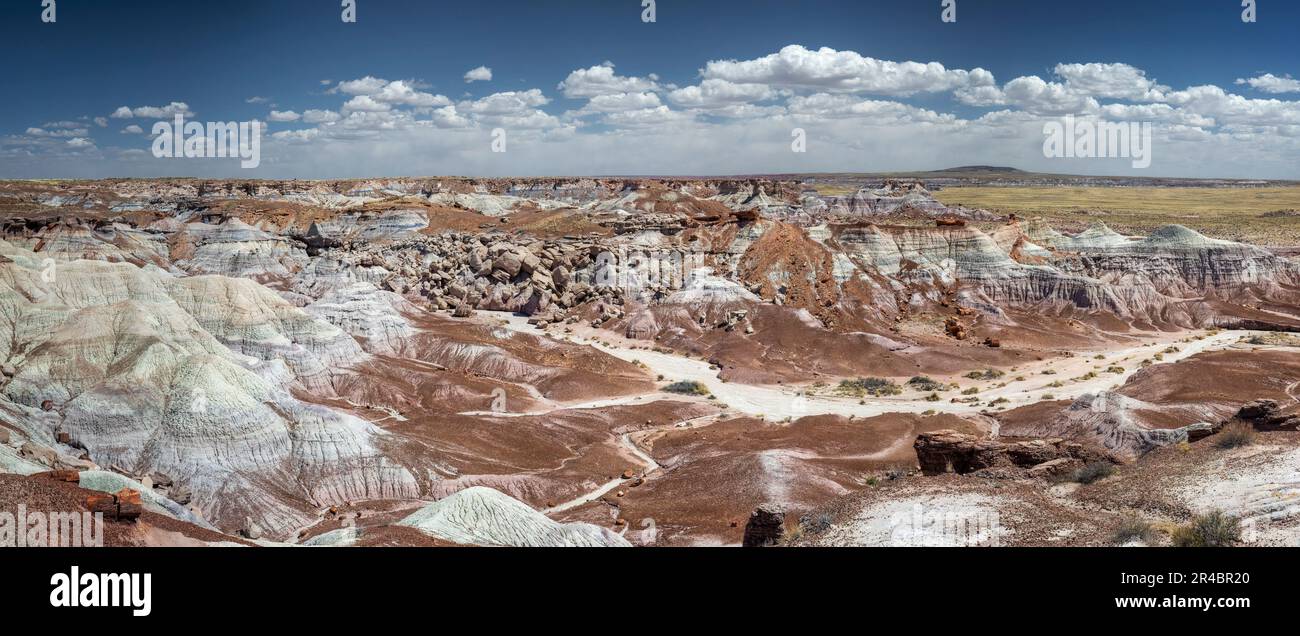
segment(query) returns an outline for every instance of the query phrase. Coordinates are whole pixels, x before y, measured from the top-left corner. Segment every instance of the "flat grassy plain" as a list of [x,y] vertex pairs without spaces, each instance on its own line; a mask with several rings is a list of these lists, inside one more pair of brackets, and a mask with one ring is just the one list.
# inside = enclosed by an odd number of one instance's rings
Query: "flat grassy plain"
[[957,186],[940,190],[934,194],[944,204],[980,208],[1003,214],[1014,213],[1023,218],[1042,217],[1059,229],[1077,230],[1099,220],[1118,232],[1143,234],[1166,224],[1181,224],[1213,237],[1271,246],[1300,246],[1300,186],[1235,188],[1183,187],[975,187]]

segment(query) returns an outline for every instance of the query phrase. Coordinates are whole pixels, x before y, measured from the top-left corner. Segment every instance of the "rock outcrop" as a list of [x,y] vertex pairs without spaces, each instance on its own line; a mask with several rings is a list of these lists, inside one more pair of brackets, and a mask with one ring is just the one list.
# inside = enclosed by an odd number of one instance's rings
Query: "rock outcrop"
[[783,505],[772,503],[765,503],[756,508],[751,515],[745,527],[742,543],[743,547],[763,547],[779,545],[785,536],[786,532],[785,526],[787,513]]
[[949,430],[920,433],[914,443],[917,459],[923,474],[934,475],[949,473],[965,474],[998,468],[1014,468],[1029,469],[1032,476],[1046,476],[1060,473],[1083,463],[1111,460],[1106,454],[1089,448],[1080,443],[1057,438],[1006,443]]
[[1242,406],[1236,415],[1237,419],[1251,423],[1257,429],[1266,431],[1281,430],[1300,430],[1300,415],[1293,410],[1284,410],[1275,400],[1267,399],[1256,399]]

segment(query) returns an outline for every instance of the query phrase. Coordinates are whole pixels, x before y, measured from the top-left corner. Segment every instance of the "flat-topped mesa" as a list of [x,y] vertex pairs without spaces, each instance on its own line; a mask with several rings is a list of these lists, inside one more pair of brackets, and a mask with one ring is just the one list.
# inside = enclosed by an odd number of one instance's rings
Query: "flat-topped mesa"
[[967,220],[991,220],[996,217],[986,212],[958,207],[949,207],[938,201],[921,181],[904,181],[890,179],[878,188],[862,188],[850,195],[836,195],[822,196],[813,192],[804,196],[803,207],[815,217],[842,219],[867,219],[885,217],[947,218]]

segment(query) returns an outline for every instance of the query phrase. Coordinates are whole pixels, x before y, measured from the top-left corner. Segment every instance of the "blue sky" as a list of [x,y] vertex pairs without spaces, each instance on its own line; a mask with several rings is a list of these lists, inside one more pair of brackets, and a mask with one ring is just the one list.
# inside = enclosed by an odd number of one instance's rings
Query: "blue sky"
[[[196,2],[57,0],[57,22],[41,23],[41,0],[6,0],[0,7],[0,60],[8,90],[0,105],[0,177],[212,176],[337,177],[412,174],[732,174],[749,172],[911,170],[980,162],[1073,173],[1300,178],[1300,55],[1300,2],[1259,0],[1257,23],[1243,24],[1238,0],[1064,1],[957,0],[957,22],[941,22],[941,0],[767,1],[657,0],[655,23],[643,23],[641,0],[470,2],[357,0],[357,23],[342,23],[338,0]],[[170,104],[181,104],[200,121],[266,120],[262,165],[251,171],[222,159],[158,159],[149,155],[151,125]],[[1156,128],[1152,166],[1138,172],[1124,159],[1048,159],[1041,150],[1043,120],[1066,114],[1112,121],[1151,121]],[[570,74],[609,63],[612,83],[575,89]],[[401,82],[387,92],[399,101],[349,102],[352,98],[379,95],[380,83],[339,85],[367,78]],[[490,132],[501,127],[508,137],[507,152],[491,153]],[[790,151],[791,130],[806,131],[807,153]],[[467,70],[490,67],[492,80],[465,82]],[[1148,83],[1142,94],[1116,89],[1136,78]],[[711,81],[713,94],[679,92]],[[942,64],[940,72],[896,64]],[[320,113],[312,125],[302,119],[308,110]],[[1062,76],[1059,65],[1082,65]],[[739,61],[728,69],[710,62]],[[134,124],[146,134],[122,132]]]

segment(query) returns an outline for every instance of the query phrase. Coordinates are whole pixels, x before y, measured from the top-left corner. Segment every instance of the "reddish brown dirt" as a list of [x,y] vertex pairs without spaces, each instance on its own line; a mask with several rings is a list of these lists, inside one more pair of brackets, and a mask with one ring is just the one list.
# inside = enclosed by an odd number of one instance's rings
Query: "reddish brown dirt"
[[718,408],[690,402],[662,401],[652,403],[576,411],[557,411],[546,415],[514,417],[475,417],[450,415],[413,418],[405,422],[384,423],[389,430],[412,440],[407,450],[395,449],[395,453],[414,464],[429,463],[447,479],[429,484],[431,498],[440,498],[471,485],[486,485],[503,491],[539,509],[574,498],[630,469],[640,469],[642,462],[630,456],[617,437],[623,433],[647,427],[662,426],[716,412]]
[[[730,332],[714,327],[725,318],[727,307],[702,308],[659,306],[652,309],[660,329],[654,344],[691,357],[707,360],[721,365],[721,377],[729,381],[760,384],[801,383],[816,379],[872,376],[907,377],[918,374],[949,375],[974,369],[1008,367],[1058,356],[1059,350],[1020,350],[1007,345],[993,349],[974,341],[958,341],[935,335],[917,337],[921,345],[901,351],[891,351],[875,343],[866,333],[830,331],[806,324],[797,318],[790,308],[767,304],[747,304],[736,306],[747,309],[754,334],[745,334],[741,328]],[[703,328],[697,321],[702,314],[707,318]],[[887,336],[900,337],[884,330]]]
[[1164,405],[1205,403],[1230,408],[1258,398],[1274,399],[1284,404],[1294,401],[1286,392],[1287,386],[1300,380],[1300,354],[1294,351],[1261,349],[1257,351],[1226,350],[1203,353],[1171,365],[1153,365],[1138,372],[1120,389],[1119,393],[1135,398]]
[[617,517],[631,524],[630,536],[639,531],[643,519],[654,519],[660,546],[698,542],[739,543],[748,514],[760,503],[780,500],[795,508],[805,510],[885,478],[886,470],[910,471],[916,463],[911,444],[919,432],[948,428],[976,432],[976,426],[952,415],[923,416],[890,414],[858,421],[834,416],[807,417],[790,424],[777,424],[749,418],[730,419],[707,426],[664,430],[646,436],[640,444],[663,466],[639,486],[624,488],[623,498],[612,492],[601,501],[582,506],[564,520],[577,519],[610,526]]

